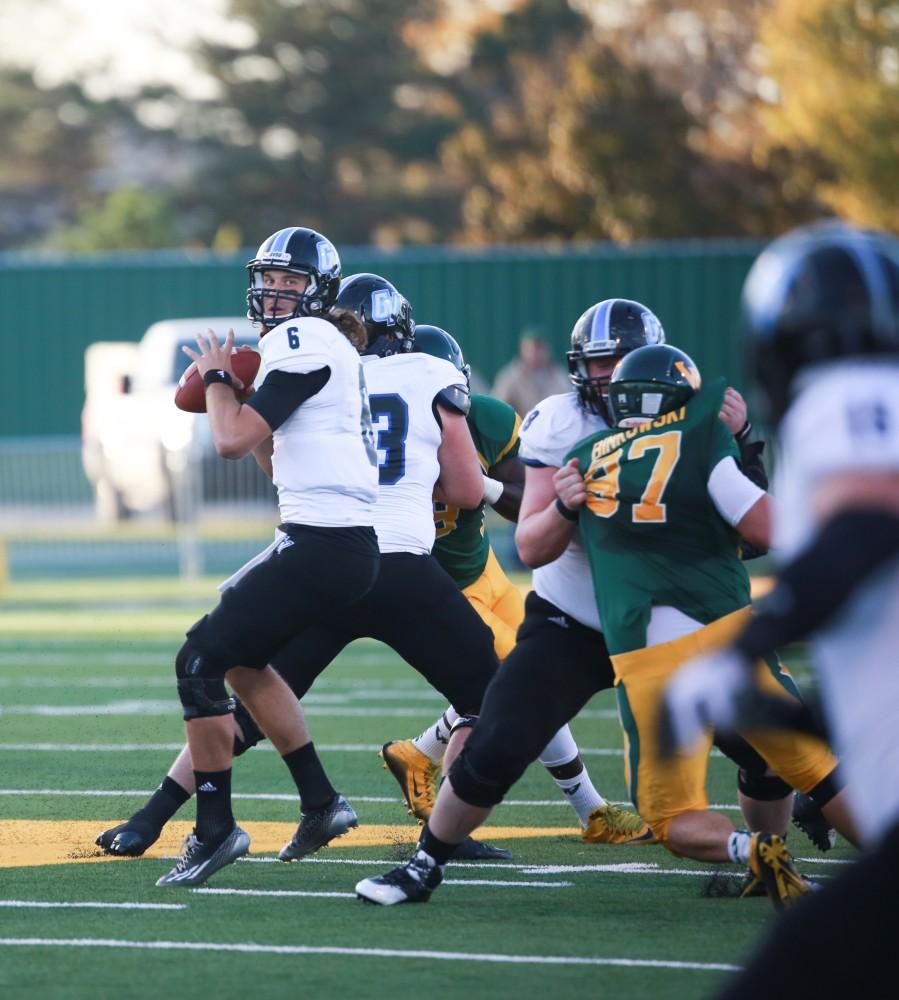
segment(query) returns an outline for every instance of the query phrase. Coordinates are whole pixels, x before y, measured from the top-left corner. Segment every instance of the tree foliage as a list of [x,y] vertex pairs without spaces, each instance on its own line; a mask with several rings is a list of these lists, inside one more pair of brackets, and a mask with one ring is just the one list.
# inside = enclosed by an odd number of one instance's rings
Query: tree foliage
[[856,222],[899,231],[899,3],[888,0],[780,0],[761,22],[760,36],[767,54],[767,72],[777,88],[763,117],[772,137],[804,158],[810,168],[794,176],[793,184],[817,194],[837,213]]

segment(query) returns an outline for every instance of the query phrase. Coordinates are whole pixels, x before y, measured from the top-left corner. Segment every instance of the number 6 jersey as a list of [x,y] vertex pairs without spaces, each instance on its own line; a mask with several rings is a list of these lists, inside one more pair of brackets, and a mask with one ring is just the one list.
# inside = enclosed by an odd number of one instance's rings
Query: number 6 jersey
[[374,505],[377,495],[377,472],[365,382],[360,355],[339,330],[327,320],[309,317],[292,319],[279,325],[260,339],[260,348],[267,377],[271,372],[310,373],[326,367],[331,371],[325,386],[301,403],[273,433],[273,480],[278,490],[281,521],[318,526],[372,526]]

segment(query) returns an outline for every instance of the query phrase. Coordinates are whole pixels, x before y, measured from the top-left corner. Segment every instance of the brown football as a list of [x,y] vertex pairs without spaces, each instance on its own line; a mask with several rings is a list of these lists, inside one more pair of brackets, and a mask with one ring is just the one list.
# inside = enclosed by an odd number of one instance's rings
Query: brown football
[[[182,410],[193,413],[206,413],[205,387],[202,378],[198,372],[194,361],[185,371],[179,380],[175,395],[175,405]],[[244,346],[233,349],[231,366],[235,376],[242,381],[245,387],[249,387],[253,382],[258,372],[261,362],[261,356],[250,347]]]

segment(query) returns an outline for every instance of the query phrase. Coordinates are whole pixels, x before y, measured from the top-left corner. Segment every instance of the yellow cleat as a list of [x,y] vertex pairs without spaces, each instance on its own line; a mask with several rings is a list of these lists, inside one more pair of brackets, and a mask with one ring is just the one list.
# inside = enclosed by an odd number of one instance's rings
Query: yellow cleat
[[769,833],[754,833],[751,843],[749,862],[751,872],[764,886],[769,898],[777,909],[781,909],[792,904],[801,896],[809,891],[810,887],[797,871],[784,841],[780,836]]
[[411,740],[386,742],[379,754],[384,761],[384,767],[389,770],[399,784],[409,813],[423,824],[428,820],[434,807],[441,769],[440,765],[433,762],[415,746]]
[[587,843],[599,843],[623,845],[652,844],[657,843],[657,839],[650,828],[639,815],[611,804],[606,804],[590,813],[586,826],[581,833],[582,840]]

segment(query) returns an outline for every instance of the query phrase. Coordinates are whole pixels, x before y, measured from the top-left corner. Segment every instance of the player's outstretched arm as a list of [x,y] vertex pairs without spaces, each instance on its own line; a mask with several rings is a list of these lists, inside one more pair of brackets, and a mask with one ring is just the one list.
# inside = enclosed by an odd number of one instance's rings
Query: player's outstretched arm
[[518,520],[523,493],[525,477],[525,465],[515,456],[507,456],[487,470],[489,479],[501,485],[502,490],[498,498],[494,501],[487,497],[485,490],[485,498],[498,513],[506,519],[513,522]]

